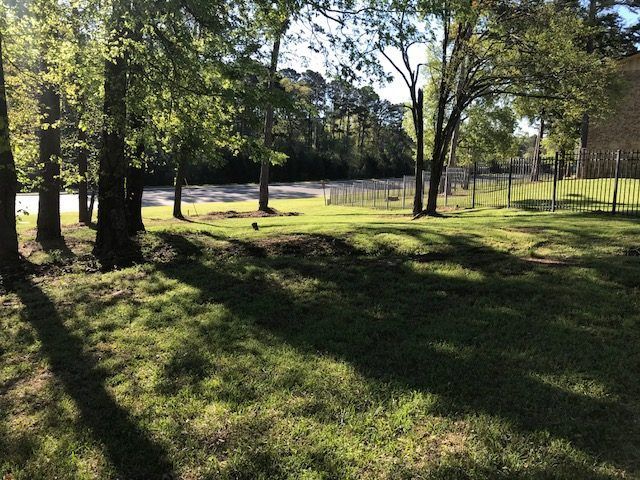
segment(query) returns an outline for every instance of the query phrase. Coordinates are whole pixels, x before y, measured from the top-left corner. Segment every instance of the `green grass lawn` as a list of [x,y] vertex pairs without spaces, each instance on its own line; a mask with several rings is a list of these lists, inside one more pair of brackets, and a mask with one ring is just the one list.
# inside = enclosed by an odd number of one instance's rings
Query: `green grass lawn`
[[[599,210],[610,212],[612,208],[615,186],[615,180],[610,178],[588,179],[578,179],[569,178],[557,181],[556,190],[556,207],[560,210],[585,211],[594,211]],[[511,199],[513,207],[539,208],[550,209],[553,195],[553,179],[548,177],[538,182],[518,181],[513,182]],[[621,178],[618,182],[617,203],[617,212],[628,213],[640,213],[640,180],[636,179]],[[481,184],[476,193],[476,205],[481,206],[490,206],[507,205],[508,184],[505,182],[499,186],[488,184],[486,190]]]
[[[495,210],[466,211],[415,221],[398,213],[343,207],[324,207],[321,200],[273,201],[274,208],[302,215],[256,219],[200,216],[183,223],[170,220],[170,208],[145,209],[148,232],[140,240],[146,261],[130,268],[99,274],[90,253],[94,230],[73,225],[74,215],[64,216],[66,244],[44,250],[33,241],[33,217],[21,219],[21,239],[29,267],[5,277],[0,298],[0,479],[160,479],[168,472],[181,479],[537,479],[640,478],[640,221],[622,217]],[[254,203],[197,205],[198,213],[256,208]]]

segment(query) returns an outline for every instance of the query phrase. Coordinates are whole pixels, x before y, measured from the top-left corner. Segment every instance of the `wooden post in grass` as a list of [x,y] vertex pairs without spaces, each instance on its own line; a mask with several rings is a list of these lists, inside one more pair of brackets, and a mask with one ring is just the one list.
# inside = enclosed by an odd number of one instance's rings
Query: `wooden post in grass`
[[555,212],[556,208],[557,192],[558,170],[559,164],[559,154],[556,150],[555,154],[554,165],[554,169],[553,188],[552,195],[551,212]]
[[615,214],[617,209],[618,193],[618,189],[620,172],[621,150],[617,150],[616,154],[615,163],[615,167],[614,188],[613,195],[612,214]]

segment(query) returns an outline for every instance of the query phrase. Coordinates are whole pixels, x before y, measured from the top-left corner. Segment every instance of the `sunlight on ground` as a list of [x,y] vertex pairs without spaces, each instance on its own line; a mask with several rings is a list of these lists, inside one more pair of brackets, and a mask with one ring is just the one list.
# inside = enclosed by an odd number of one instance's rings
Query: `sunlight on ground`
[[[71,225],[65,229],[66,249],[44,251],[33,241],[32,223],[22,225],[22,253],[39,268],[23,278],[10,278],[0,299],[0,478],[159,478],[170,471],[178,478],[309,478],[528,478],[634,478],[640,471],[640,387],[636,372],[640,367],[640,257],[635,257],[640,221],[609,216],[539,213],[510,210],[459,211],[442,218],[411,221],[408,215],[343,207],[324,207],[322,199],[273,201],[273,208],[300,216],[262,218],[206,219],[209,211],[254,211],[256,202],[199,205],[186,222],[173,221],[169,207],[144,209],[148,233],[140,239],[146,262],[114,272],[98,273],[89,254],[94,230]],[[73,225],[74,215],[65,215],[65,223]]]

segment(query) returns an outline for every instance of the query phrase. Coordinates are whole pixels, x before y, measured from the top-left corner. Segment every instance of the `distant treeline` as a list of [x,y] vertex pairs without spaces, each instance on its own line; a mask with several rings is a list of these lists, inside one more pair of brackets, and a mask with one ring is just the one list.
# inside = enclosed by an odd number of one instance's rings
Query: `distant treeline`
[[[404,106],[392,104],[382,98],[370,87],[358,87],[341,79],[328,81],[319,73],[309,70],[300,73],[292,69],[279,71],[279,95],[274,124],[274,148],[286,155],[287,159],[271,168],[271,179],[277,182],[287,182],[305,180],[336,179],[395,176],[411,173],[413,164],[413,143],[403,127]],[[186,181],[191,184],[214,183],[246,183],[259,181],[260,165],[243,153],[232,155],[224,152],[218,161],[191,162],[186,169]],[[146,177],[147,185],[171,185],[175,177],[175,162],[168,158],[151,162]],[[259,137],[261,125],[254,111],[238,116],[234,128],[243,135]]]

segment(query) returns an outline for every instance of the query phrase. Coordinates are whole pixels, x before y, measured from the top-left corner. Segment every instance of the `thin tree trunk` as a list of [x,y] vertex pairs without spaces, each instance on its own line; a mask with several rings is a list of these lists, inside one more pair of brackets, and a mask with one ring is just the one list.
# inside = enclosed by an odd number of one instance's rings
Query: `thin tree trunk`
[[544,113],[541,114],[539,130],[536,141],[533,158],[533,162],[531,176],[531,181],[535,182],[539,181],[540,170],[541,164],[541,155],[542,141],[544,137],[545,122],[544,121]]
[[141,210],[144,185],[144,167],[139,158],[137,163],[130,163],[128,167],[126,181],[126,194],[125,203],[127,219],[127,226],[129,234],[132,235],[145,231]]
[[176,173],[174,189],[174,199],[173,214],[174,218],[180,219],[184,219],[181,208],[182,200],[182,191],[184,182],[185,168],[185,161],[181,154],[176,170]]
[[[457,166],[457,151],[459,140],[459,134],[461,121],[458,121],[455,126],[451,140],[449,158],[447,166],[447,171],[445,175],[445,185],[444,187],[446,195],[451,195],[452,191],[450,178],[448,174],[448,168]],[[456,89],[456,100],[458,100],[463,93],[464,83],[467,73],[467,68],[468,60],[466,56],[463,60],[462,67]]]
[[88,214],[88,218],[91,219],[93,218],[93,213],[95,204],[96,196],[96,192],[94,188],[91,193],[89,201]]
[[582,118],[581,127],[581,136],[580,149],[587,149],[588,147],[589,130],[590,124],[589,115],[586,113],[584,113]]
[[[116,58],[107,60],[105,64],[105,92],[104,105],[105,123],[103,152],[100,159],[98,194],[98,224],[94,252],[108,266],[126,259],[133,251],[133,245],[128,234],[125,209],[125,180],[126,168],[125,145],[127,78],[127,62],[124,55],[120,54]],[[114,40],[124,37],[123,15],[126,11],[126,5],[120,0],[113,7],[112,19]]]
[[[586,111],[583,115],[581,125],[581,138],[580,149],[588,149],[589,123],[589,115]],[[587,25],[594,28],[596,22],[597,8],[596,0],[590,0],[589,3]],[[595,49],[594,39],[592,34],[588,36],[586,44],[586,52],[589,54],[593,53]]]
[[16,224],[15,207],[17,184],[15,165],[10,142],[9,124],[4,77],[2,44],[3,40],[2,32],[0,32],[0,264],[16,261],[19,257]]
[[[261,164],[259,191],[259,211],[270,212],[269,203],[269,182],[270,158],[263,158]],[[286,23],[280,31],[278,31],[274,40],[269,71],[268,94],[271,95],[275,86],[277,69],[281,43],[281,39],[287,28]],[[271,150],[273,143],[274,105],[269,101],[266,107],[264,133],[264,145],[266,149]]]
[[445,123],[445,114],[446,100],[442,99],[446,96],[444,81],[442,79],[439,91],[438,111],[436,121],[436,126],[434,138],[434,145],[432,153],[432,159],[429,190],[427,197],[427,205],[425,211],[426,215],[434,215],[437,210],[437,201],[441,177],[446,155]]
[[413,207],[413,214],[418,215],[423,209],[423,192],[424,152],[424,117],[423,113],[424,101],[423,90],[419,88],[416,99],[414,96],[413,107],[414,126],[416,137],[416,147],[415,184],[415,193]]
[[61,239],[60,210],[60,176],[61,144],[59,123],[60,117],[60,95],[55,86],[45,82],[40,98],[40,107],[43,118],[43,124],[39,131],[39,162],[42,166],[41,175],[41,182],[39,188],[39,204],[37,222],[37,231],[36,240],[40,242],[54,241]]
[[447,172],[445,176],[446,180],[445,184],[446,194],[451,196],[452,192],[451,180],[448,173],[448,169],[457,166],[457,149],[459,141],[460,122],[458,122],[454,129],[453,135],[451,141],[451,145],[449,155],[449,159],[447,167]]
[[86,133],[83,128],[77,127],[78,137],[77,160],[80,179],[78,184],[79,220],[80,223],[87,225],[91,223],[91,219],[88,208],[88,184],[87,180],[88,170],[88,151],[86,147],[87,137]]

